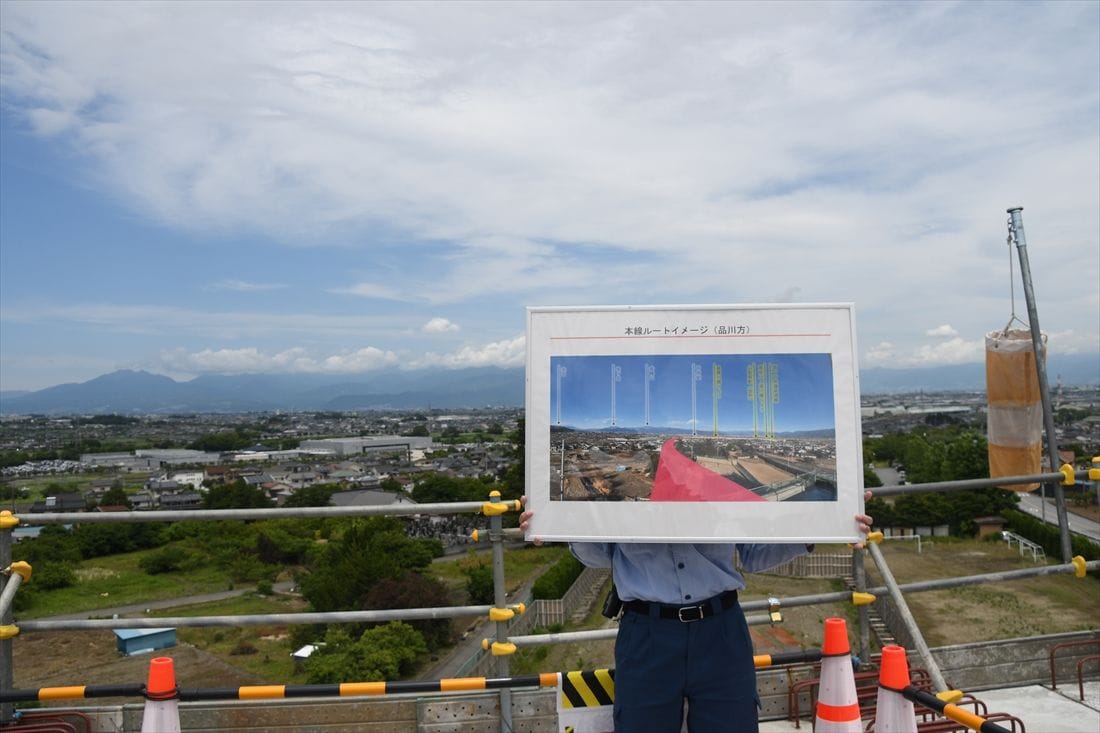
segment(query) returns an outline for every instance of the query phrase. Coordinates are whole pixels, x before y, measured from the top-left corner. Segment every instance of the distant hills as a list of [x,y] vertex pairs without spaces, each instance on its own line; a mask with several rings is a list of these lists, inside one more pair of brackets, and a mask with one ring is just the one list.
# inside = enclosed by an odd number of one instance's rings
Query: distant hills
[[[121,370],[81,383],[63,384],[31,392],[0,392],[0,413],[11,414],[167,414],[176,413],[322,410],[326,411],[521,406],[525,399],[525,370],[486,367],[452,370],[385,371],[358,377],[334,377],[327,375],[206,375],[184,382],[143,371]],[[971,364],[915,369],[868,369],[860,372],[861,394],[984,390],[984,364]],[[1047,370],[1051,385],[1100,386],[1100,354],[1094,355],[1052,355]]]

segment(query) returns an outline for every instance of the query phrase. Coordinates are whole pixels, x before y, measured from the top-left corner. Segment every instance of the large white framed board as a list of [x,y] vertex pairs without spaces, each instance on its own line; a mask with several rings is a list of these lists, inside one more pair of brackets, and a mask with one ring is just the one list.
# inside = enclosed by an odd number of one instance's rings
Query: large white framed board
[[849,304],[583,307],[528,307],[527,311],[526,474],[528,508],[534,512],[526,537],[545,541],[792,542],[857,542],[860,538],[854,516],[863,512],[863,481],[859,394],[853,305]]

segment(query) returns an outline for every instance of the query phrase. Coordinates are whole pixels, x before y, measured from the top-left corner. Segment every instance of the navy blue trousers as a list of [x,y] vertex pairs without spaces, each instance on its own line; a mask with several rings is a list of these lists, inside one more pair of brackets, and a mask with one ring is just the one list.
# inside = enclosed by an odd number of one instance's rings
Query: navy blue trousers
[[691,733],[758,733],[758,701],[752,645],[744,615],[739,604],[721,613],[701,620],[687,623],[629,611],[622,615],[615,650],[615,691],[614,716],[616,733],[680,733],[682,724],[684,701],[688,701],[688,728]]

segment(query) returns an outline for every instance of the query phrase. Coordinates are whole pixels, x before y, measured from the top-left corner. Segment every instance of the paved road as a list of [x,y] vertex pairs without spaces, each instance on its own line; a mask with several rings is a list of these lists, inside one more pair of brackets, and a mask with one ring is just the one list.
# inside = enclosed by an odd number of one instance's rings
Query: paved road
[[[1100,524],[1087,518],[1079,516],[1069,512],[1068,517],[1069,528],[1071,532],[1082,535],[1096,542],[1100,542]],[[1044,519],[1043,499],[1038,494],[1020,494],[1019,510],[1039,519]],[[1053,499],[1048,497],[1046,501],[1045,514],[1045,521],[1050,524],[1058,525],[1057,512]]]

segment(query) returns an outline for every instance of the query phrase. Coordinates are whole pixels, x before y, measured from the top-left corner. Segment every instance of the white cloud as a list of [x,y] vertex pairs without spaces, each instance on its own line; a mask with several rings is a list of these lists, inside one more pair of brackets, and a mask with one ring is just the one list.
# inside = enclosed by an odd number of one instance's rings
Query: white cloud
[[951,325],[945,324],[929,330],[925,332],[925,335],[935,337],[953,337],[958,336],[958,333]]
[[[494,317],[527,303],[756,302],[856,302],[866,366],[948,363],[981,356],[973,346],[1007,315],[1004,208],[1024,202],[1042,320],[1063,334],[1050,348],[1097,350],[1096,288],[1062,286],[1063,264],[1070,263],[1083,284],[1097,282],[1100,179],[1098,12],[1096,3],[1019,3],[1001,7],[956,3],[800,3],[796,8],[768,3],[407,4],[361,3],[2,3],[0,53],[6,114],[81,161],[88,182],[142,217],[195,236],[239,232],[287,247],[316,247],[328,292],[368,299],[371,307],[421,309],[407,315],[204,313],[184,306],[74,306],[59,318],[135,335],[187,334],[204,343],[236,345],[285,338],[253,356],[212,351],[204,358],[266,362],[308,340],[313,353],[341,354],[333,368],[378,357],[339,350],[363,341],[408,357],[423,347],[384,337],[450,331],[425,320],[441,305],[471,333],[471,320],[451,305],[501,298]],[[516,360],[507,340],[431,358],[441,363]],[[277,286],[224,279],[218,288],[247,293]],[[514,323],[496,320],[483,341],[514,332]],[[1021,26],[1028,28],[1028,44],[1005,44]],[[15,307],[37,323],[49,316]],[[5,302],[4,320],[21,317]]]
[[329,292],[367,298],[405,302],[416,302],[425,298],[414,289],[406,288],[397,288],[385,285],[366,282],[362,282],[354,285],[342,288],[332,288]]
[[305,349],[295,348],[276,353],[268,353],[253,347],[235,349],[207,349],[192,353],[182,349],[161,352],[158,366],[170,372],[188,374],[219,373],[300,373],[353,374],[397,366],[400,360],[396,353],[372,347],[366,347],[350,352],[321,357],[312,356]]
[[526,353],[525,336],[519,336],[512,339],[492,343],[479,347],[468,346],[447,354],[428,353],[410,363],[410,368],[442,367],[448,368],[482,367],[486,366],[509,367],[517,367],[525,365]]
[[441,333],[458,331],[459,327],[448,319],[440,317],[434,317],[424,324],[420,329],[425,333]]
[[890,342],[882,342],[864,350],[861,366],[868,368],[876,367],[893,368],[926,367],[979,362],[984,359],[984,338],[976,340],[968,340],[957,337],[951,337],[933,344],[922,344],[908,348],[902,348]]
[[225,290],[239,292],[254,292],[275,290],[285,288],[285,285],[273,283],[256,283],[233,279],[227,279],[212,283],[209,287],[215,290]]

